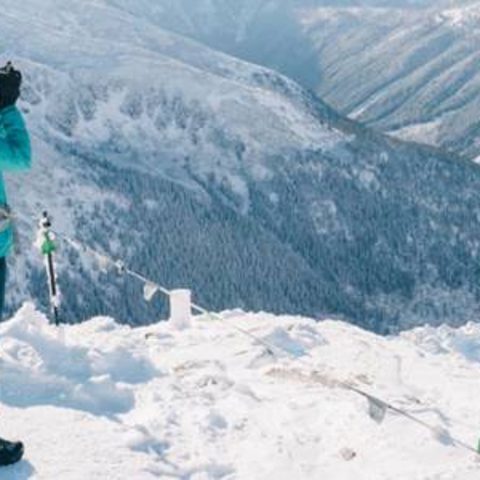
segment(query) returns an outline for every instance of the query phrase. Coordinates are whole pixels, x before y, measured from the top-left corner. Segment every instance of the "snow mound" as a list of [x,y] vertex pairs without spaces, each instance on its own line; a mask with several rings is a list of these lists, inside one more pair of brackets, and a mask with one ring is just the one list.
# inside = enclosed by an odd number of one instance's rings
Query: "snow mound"
[[[27,452],[25,461],[1,472],[1,479],[157,479],[347,479],[409,479],[478,480],[480,467],[473,454],[444,439],[459,438],[474,448],[480,432],[480,405],[470,396],[477,390],[480,370],[480,326],[471,324],[457,330],[445,327],[417,329],[397,337],[379,337],[342,322],[318,322],[302,318],[232,312],[224,315],[225,323],[197,316],[192,329],[179,332],[166,322],[150,327],[133,329],[100,317],[80,325],[55,328],[31,305],[25,305],[12,320],[0,325],[0,348],[2,436],[23,438]],[[389,413],[381,424],[369,417],[369,405],[363,398],[336,386],[334,380],[349,381],[437,427],[436,437],[400,416]],[[272,357],[262,345],[231,327],[246,329],[254,336],[288,352],[284,357]]]

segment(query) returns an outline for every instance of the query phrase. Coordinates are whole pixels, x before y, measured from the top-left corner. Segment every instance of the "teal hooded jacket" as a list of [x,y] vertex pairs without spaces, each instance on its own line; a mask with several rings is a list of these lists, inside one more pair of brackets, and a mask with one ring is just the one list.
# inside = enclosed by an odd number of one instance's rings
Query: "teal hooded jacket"
[[[5,188],[3,180],[3,172],[16,172],[29,170],[31,162],[31,149],[30,140],[23,117],[15,105],[4,109],[0,110],[0,206],[8,206]],[[0,232],[0,258],[7,256],[10,252],[14,243],[12,226]]]

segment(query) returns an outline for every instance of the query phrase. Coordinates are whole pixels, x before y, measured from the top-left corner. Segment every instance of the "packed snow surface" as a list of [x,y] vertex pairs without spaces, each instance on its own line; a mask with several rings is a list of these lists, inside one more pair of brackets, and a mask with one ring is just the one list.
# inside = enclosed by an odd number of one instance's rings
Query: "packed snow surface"
[[[473,453],[435,436],[401,416],[389,413],[380,425],[370,418],[366,400],[336,386],[332,379],[350,381],[474,447],[480,432],[479,380],[480,376],[480,324],[470,324],[461,328],[420,328],[396,337],[379,337],[342,322],[321,322],[295,317],[276,317],[267,314],[223,313],[224,322],[205,317],[195,317],[193,328],[177,332],[168,322],[136,329],[118,325],[110,318],[97,318],[79,325],[57,329],[30,305],[26,305],[13,319],[1,325],[1,434],[9,438],[21,438],[27,446],[24,462],[0,471],[0,478],[8,480],[51,479],[132,479],[264,479],[473,480],[480,478],[480,464]],[[234,329],[242,328],[290,354],[273,358],[262,345]],[[307,363],[318,373],[312,376]]]

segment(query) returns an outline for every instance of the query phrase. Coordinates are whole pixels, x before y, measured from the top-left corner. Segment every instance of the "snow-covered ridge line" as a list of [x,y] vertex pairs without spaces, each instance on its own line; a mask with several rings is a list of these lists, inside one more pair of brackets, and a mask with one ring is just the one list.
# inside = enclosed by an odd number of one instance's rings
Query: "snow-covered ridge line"
[[444,10],[438,13],[436,17],[437,21],[441,23],[445,22],[445,23],[454,28],[469,28],[476,29],[480,28],[480,4],[472,4],[474,5],[465,6],[461,8],[452,8]]
[[[36,480],[94,478],[149,480],[156,478],[169,478],[258,480],[269,478],[306,480],[313,478],[377,480],[405,478],[459,480],[476,480],[480,466],[470,454],[433,440],[421,429],[397,416],[387,416],[381,426],[369,417],[367,402],[348,392],[311,380],[292,358],[266,356],[263,346],[204,317],[197,317],[191,330],[177,331],[167,322],[136,329],[119,325],[106,317],[58,330],[28,304],[14,318],[0,326],[0,366],[3,376],[1,398],[2,434],[22,437],[28,446],[25,462],[7,471],[11,480],[28,477]],[[227,312],[224,319],[302,358],[307,356],[330,377],[349,378],[395,401],[425,421],[441,425],[474,446],[480,430],[474,419],[480,417],[480,407],[468,396],[477,386],[480,369],[480,326],[474,323],[461,328],[420,328],[397,337],[382,338],[344,323],[328,321],[319,323],[304,318]]]
[[[389,0],[343,1],[339,2],[302,0],[275,2],[255,1],[255,14],[246,22],[239,22],[241,15],[225,15],[229,10],[246,11],[252,3],[248,0],[197,0],[194,5],[187,0],[145,0],[132,6],[128,0],[107,0],[111,4],[165,28],[202,41],[212,47],[283,72],[319,94],[321,98],[349,116],[361,111],[360,120],[375,128],[386,132],[441,120],[435,145],[475,158],[479,153],[476,122],[480,99],[478,86],[480,81],[477,57],[480,27],[480,2],[474,0],[426,1]],[[418,130],[415,140],[424,144],[423,132]]]

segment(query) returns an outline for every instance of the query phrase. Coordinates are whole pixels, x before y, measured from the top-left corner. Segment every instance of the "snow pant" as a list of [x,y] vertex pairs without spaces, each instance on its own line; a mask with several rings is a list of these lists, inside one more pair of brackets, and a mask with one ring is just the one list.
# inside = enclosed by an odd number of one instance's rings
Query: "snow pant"
[[0,322],[2,319],[4,306],[5,296],[5,288],[7,272],[7,264],[6,259],[5,257],[0,259]]

